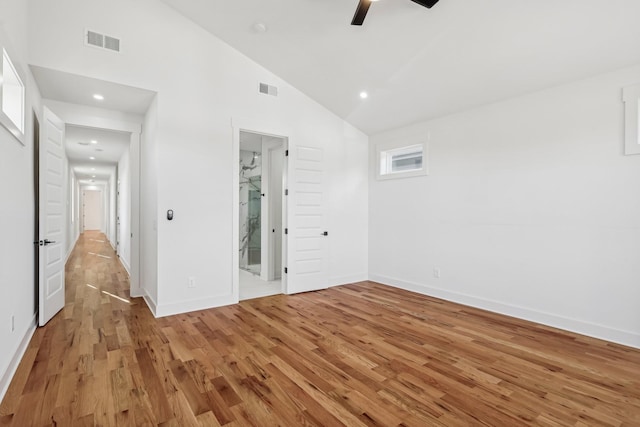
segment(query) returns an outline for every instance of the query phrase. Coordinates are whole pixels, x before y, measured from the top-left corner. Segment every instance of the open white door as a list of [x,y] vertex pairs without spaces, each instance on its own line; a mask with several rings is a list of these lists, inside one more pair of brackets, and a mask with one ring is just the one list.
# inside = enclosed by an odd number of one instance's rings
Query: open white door
[[44,325],[58,312],[63,308],[65,302],[64,257],[64,186],[64,123],[44,106],[40,135],[41,144],[40,153],[40,210],[39,214],[40,228],[40,246],[39,321],[40,327]]
[[326,184],[324,180],[324,168],[323,149],[316,147],[297,146],[292,151],[293,174],[289,178],[289,198],[288,203],[290,211],[288,218],[289,231],[287,273],[287,290],[289,294],[322,289],[328,287],[328,232],[326,228]]

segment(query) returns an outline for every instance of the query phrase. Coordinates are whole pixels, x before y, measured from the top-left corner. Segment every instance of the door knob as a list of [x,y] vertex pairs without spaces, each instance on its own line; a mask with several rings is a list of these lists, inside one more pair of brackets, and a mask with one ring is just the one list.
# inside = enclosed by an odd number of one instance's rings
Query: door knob
[[45,239],[43,243],[44,246],[51,244],[56,243],[55,241],[51,241],[47,239]]
[[328,236],[328,231],[325,231],[320,235],[324,236]]

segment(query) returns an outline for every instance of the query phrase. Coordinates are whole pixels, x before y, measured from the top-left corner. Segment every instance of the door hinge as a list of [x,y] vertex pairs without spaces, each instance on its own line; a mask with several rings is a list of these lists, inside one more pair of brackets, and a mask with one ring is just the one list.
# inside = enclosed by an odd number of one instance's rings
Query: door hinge
[[288,196],[288,189],[285,189],[285,193],[284,191],[285,196]]
[[285,228],[285,230],[284,234],[288,234],[288,228]]
[[289,150],[285,150],[285,156],[288,157],[289,155]]
[[287,274],[288,273],[288,269],[286,266],[284,269],[284,273]]

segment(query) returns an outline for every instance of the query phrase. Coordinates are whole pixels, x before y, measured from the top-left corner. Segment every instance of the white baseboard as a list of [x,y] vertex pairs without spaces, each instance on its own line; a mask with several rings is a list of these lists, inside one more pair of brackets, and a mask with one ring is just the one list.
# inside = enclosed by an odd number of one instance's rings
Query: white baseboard
[[174,303],[161,305],[156,305],[156,309],[154,312],[155,317],[163,317],[176,314],[180,314],[195,311],[218,307],[239,303],[238,300],[231,294],[222,296],[216,297],[201,298]]
[[131,268],[130,266],[122,257],[118,256],[118,258],[121,264],[124,268],[129,276],[130,278],[131,276]]
[[156,313],[157,311],[157,304],[155,300],[143,289],[143,293],[142,297],[150,310],[154,317],[158,317]]
[[13,377],[24,354],[37,327],[35,313],[24,335],[6,370],[0,380],[0,401],[3,400]]
[[80,236],[77,236],[73,244],[71,245],[70,246],[65,258],[65,264],[69,259],[73,251],[74,250]]
[[381,275],[371,274],[369,280],[406,290],[481,309],[522,319],[549,326],[620,344],[640,349],[640,334],[629,331],[622,330],[582,320],[576,319],[492,300],[465,294],[440,289]]
[[332,277],[328,279],[328,283],[329,287],[339,286],[342,285],[359,282],[366,281],[368,280],[368,274],[366,272],[358,274],[338,277]]

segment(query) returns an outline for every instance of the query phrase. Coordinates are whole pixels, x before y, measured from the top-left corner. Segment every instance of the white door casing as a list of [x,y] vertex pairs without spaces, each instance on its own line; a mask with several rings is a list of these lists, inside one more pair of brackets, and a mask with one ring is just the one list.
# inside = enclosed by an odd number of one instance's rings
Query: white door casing
[[65,283],[64,270],[65,264],[64,245],[64,193],[63,188],[64,182],[64,138],[65,124],[48,109],[44,107],[41,129],[40,170],[40,199],[39,226],[40,230],[39,301],[39,323],[42,327],[58,312],[64,307],[65,299]]
[[289,209],[288,224],[289,228],[288,241],[289,246],[287,268],[288,286],[286,291],[290,294],[328,288],[328,236],[326,212],[326,181],[324,175],[324,153],[322,148],[297,145],[290,154],[291,172],[289,179]]
[[[240,142],[240,133],[244,131],[282,139],[283,150],[287,150],[290,143],[291,130],[286,127],[255,119],[239,118],[233,118],[231,123],[232,129],[232,185],[231,189],[233,201],[232,225],[230,234],[232,249],[231,275],[232,279],[231,292],[226,298],[229,303],[239,302],[239,231],[240,227],[239,214],[239,202],[240,198],[239,187],[240,168],[239,164]],[[287,227],[288,215],[288,199],[283,196],[282,207],[282,228]],[[288,157],[284,157],[282,178],[283,186],[287,185],[290,174],[288,168],[289,162]],[[281,255],[283,262],[287,259],[289,247],[287,239],[282,239]],[[288,294],[288,279],[287,274],[283,274],[281,278],[282,292]]]
[[[131,203],[130,224],[130,257],[131,261],[130,282],[130,291],[132,296],[139,297],[143,295],[140,285],[140,255],[141,251],[140,244],[140,163],[141,124],[122,120],[114,120],[92,115],[79,105],[79,108],[65,113],[64,122],[69,125],[102,129],[131,133],[130,146],[130,167],[131,173],[130,184],[130,199]],[[83,222],[79,220],[80,231],[82,231]]]

